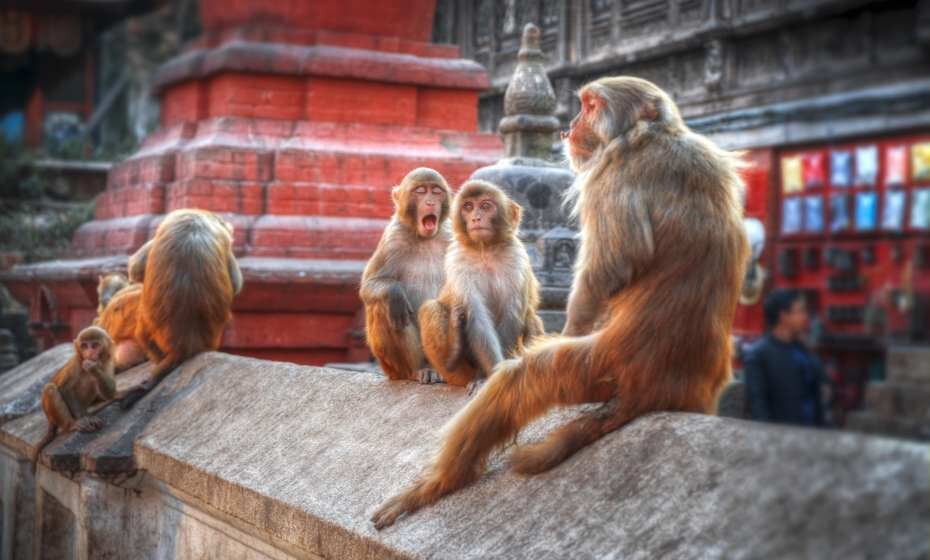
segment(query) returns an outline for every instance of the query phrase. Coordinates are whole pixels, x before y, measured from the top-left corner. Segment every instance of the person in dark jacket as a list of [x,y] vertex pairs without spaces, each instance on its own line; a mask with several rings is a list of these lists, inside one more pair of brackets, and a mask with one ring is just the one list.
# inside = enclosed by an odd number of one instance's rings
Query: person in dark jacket
[[822,384],[827,381],[823,368],[816,357],[799,340],[808,327],[808,314],[802,294],[795,290],[775,290],[766,299],[763,305],[767,332],[749,351],[744,360],[744,377],[751,419],[779,423],[812,426],[825,426],[821,390]]

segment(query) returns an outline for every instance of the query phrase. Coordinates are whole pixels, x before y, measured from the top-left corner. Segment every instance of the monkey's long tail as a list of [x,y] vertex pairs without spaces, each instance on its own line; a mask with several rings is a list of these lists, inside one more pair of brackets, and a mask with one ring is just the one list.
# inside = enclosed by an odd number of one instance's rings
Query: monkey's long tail
[[127,393],[120,401],[120,405],[121,409],[126,410],[130,409],[141,399],[152,390],[172,372],[183,363],[184,360],[171,355],[166,355],[155,367],[148,379],[139,386]]
[[38,443],[32,459],[32,473],[35,475],[40,454],[45,447],[54,440],[57,434],[58,430],[57,426],[50,424],[45,435],[42,440]]

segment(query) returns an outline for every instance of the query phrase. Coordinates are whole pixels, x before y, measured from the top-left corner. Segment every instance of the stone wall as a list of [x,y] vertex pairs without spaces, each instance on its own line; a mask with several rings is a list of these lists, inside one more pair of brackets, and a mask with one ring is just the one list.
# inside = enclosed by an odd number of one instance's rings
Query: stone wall
[[[47,448],[35,480],[26,459],[45,429],[35,392],[67,357],[68,348],[61,345],[1,377],[0,475],[3,517],[0,558],[47,558],[370,558],[807,557],[828,558],[873,557],[916,558],[930,554],[930,488],[927,446],[851,434],[778,427],[701,415],[664,413],[648,416],[602,439],[550,473],[523,479],[505,469],[507,450],[492,457],[487,475],[468,488],[378,534],[367,520],[379,502],[409,483],[440,442],[440,428],[468,399],[463,389],[384,380],[370,373],[318,368],[210,353],[191,359],[128,413],[106,407],[107,427],[97,434],[62,437]],[[561,410],[525,429],[518,441],[533,441],[577,411]],[[121,387],[147,371],[143,366],[120,376]]]
[[520,31],[526,22],[538,23],[542,31],[542,49],[549,61],[547,69],[558,98],[558,113],[564,127],[579,108],[574,92],[587,81],[606,75],[626,74],[650,79],[671,94],[691,126],[728,146],[744,148],[801,143],[842,136],[902,130],[930,124],[930,101],[925,94],[930,73],[930,52],[926,47],[930,33],[930,4],[924,1],[896,0],[873,2],[862,0],[598,0],[581,2],[566,0],[438,0],[433,40],[457,44],[464,55],[487,66],[493,87],[482,95],[479,118],[483,130],[494,130],[503,111],[503,94],[517,59]]

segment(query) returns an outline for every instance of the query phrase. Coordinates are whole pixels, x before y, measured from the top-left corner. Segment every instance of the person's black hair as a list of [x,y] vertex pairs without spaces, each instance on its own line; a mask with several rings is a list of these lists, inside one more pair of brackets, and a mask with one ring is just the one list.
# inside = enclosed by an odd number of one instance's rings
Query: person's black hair
[[800,291],[793,289],[775,289],[765,299],[763,305],[764,318],[767,330],[775,327],[778,323],[781,313],[789,311],[794,302],[802,298],[802,294]]

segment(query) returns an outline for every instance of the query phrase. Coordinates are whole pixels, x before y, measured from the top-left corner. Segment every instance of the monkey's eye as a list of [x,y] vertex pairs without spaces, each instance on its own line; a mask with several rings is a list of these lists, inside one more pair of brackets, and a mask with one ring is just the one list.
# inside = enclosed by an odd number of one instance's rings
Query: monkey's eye
[[433,186],[432,189],[432,194],[439,195],[443,194],[444,192],[442,188],[438,186]]
[[463,205],[463,209],[468,212],[472,211],[474,207],[473,203],[469,201],[470,202],[465,202]]
[[487,211],[493,209],[494,205],[492,202],[488,201],[482,201],[480,208],[485,211]]
[[413,191],[417,194],[418,194],[422,195],[427,193],[427,187],[425,186],[419,186]]

